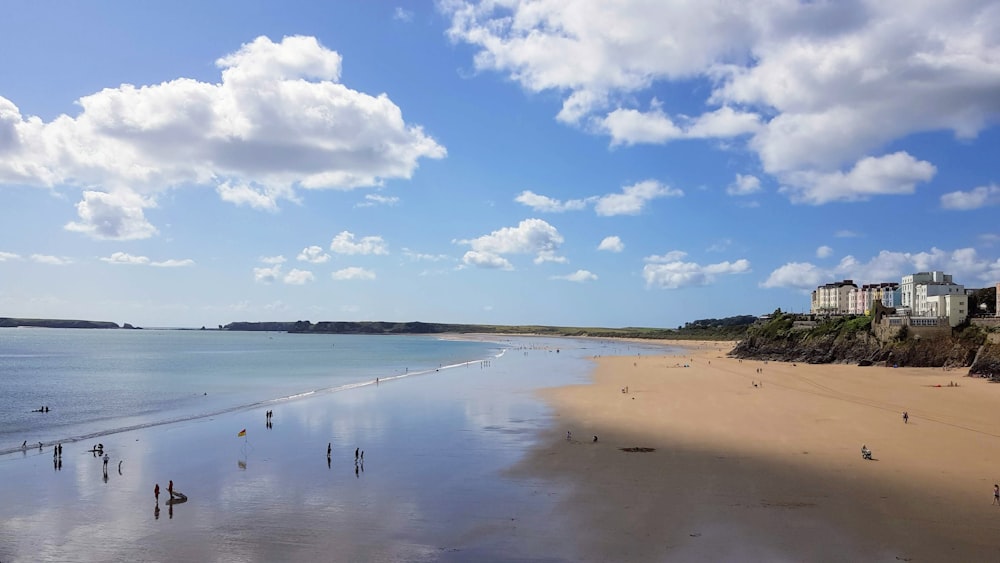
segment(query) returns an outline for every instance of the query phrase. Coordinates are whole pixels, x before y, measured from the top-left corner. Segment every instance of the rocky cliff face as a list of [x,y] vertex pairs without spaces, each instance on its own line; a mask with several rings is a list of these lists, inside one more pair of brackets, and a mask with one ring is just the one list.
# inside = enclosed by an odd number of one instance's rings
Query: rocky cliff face
[[823,363],[856,363],[864,365],[895,365],[915,367],[971,367],[975,360],[980,369],[994,369],[993,373],[1000,374],[1000,343],[989,347],[984,345],[985,335],[976,331],[932,338],[906,338],[883,342],[863,328],[863,322],[850,327],[848,322],[839,321],[839,327],[822,325],[812,330],[791,330],[792,323],[788,318],[776,319],[750,329],[746,337],[731,352],[732,356],[741,358],[818,364]]

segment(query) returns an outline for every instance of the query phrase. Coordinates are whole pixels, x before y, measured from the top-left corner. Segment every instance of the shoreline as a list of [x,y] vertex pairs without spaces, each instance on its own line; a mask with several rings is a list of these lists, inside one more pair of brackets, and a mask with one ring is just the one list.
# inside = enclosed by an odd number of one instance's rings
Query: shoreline
[[[571,483],[571,492],[559,501],[558,513],[580,529],[592,530],[581,550],[595,561],[695,560],[734,561],[806,560],[813,561],[874,560],[954,561],[1000,559],[1000,507],[990,505],[992,485],[1000,480],[1000,430],[995,429],[994,405],[1000,404],[1000,388],[981,380],[931,368],[886,368],[843,365],[800,365],[729,358],[726,343],[700,341],[658,341],[685,350],[679,355],[598,357],[590,384],[549,388],[539,393],[555,411],[555,426],[545,431],[541,444],[510,472]],[[862,443],[874,451],[874,462],[861,459]],[[621,451],[633,447],[654,449],[646,453]],[[908,424],[901,419],[902,411],[910,412]]]

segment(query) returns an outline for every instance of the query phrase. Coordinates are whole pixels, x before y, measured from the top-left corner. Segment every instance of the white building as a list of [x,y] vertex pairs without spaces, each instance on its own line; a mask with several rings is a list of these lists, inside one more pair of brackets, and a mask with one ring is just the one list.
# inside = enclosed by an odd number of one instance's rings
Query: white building
[[968,315],[968,296],[963,285],[948,283],[926,283],[916,284],[914,294],[914,304],[912,310],[913,316],[930,317],[948,317],[950,325],[954,327],[964,322]]
[[811,301],[811,314],[849,314],[856,306],[856,299],[852,299],[851,290],[857,290],[857,285],[851,280],[842,280],[844,281],[830,283],[820,286],[812,292]]
[[952,283],[952,276],[939,271],[933,271],[931,272],[921,272],[901,277],[902,281],[900,289],[900,306],[909,308],[915,312],[914,301],[915,291],[916,285],[931,283]]

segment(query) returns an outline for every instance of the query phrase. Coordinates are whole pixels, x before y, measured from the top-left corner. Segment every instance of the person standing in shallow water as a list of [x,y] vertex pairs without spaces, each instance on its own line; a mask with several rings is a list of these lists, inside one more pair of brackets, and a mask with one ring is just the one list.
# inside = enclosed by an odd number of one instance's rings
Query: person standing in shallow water
[[157,503],[158,503],[159,493],[160,495],[160,489],[158,483],[154,485],[154,497]]

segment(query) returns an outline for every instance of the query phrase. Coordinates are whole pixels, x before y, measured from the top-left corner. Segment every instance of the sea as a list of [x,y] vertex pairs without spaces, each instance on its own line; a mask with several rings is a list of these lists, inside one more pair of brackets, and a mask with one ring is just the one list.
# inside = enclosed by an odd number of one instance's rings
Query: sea
[[96,441],[103,436],[130,430],[206,417],[304,398],[315,394],[337,392],[376,382],[423,375],[440,369],[486,360],[503,354],[509,342],[416,335],[315,335],[274,332],[241,332],[163,329],[139,330],[0,328],[0,455],[21,450],[24,443],[31,447],[84,440]]
[[[25,328],[0,328],[0,455],[42,445],[98,440],[106,435],[297,400],[324,393],[341,392],[382,381],[426,375],[442,370],[498,358],[511,349],[562,349],[564,360],[607,354],[662,352],[662,348],[630,343],[576,339],[485,337],[472,338],[436,335],[350,335],[172,329],[132,330]],[[559,369],[566,374],[562,381],[548,379],[546,385],[580,381],[590,367],[585,362],[562,362]]]

